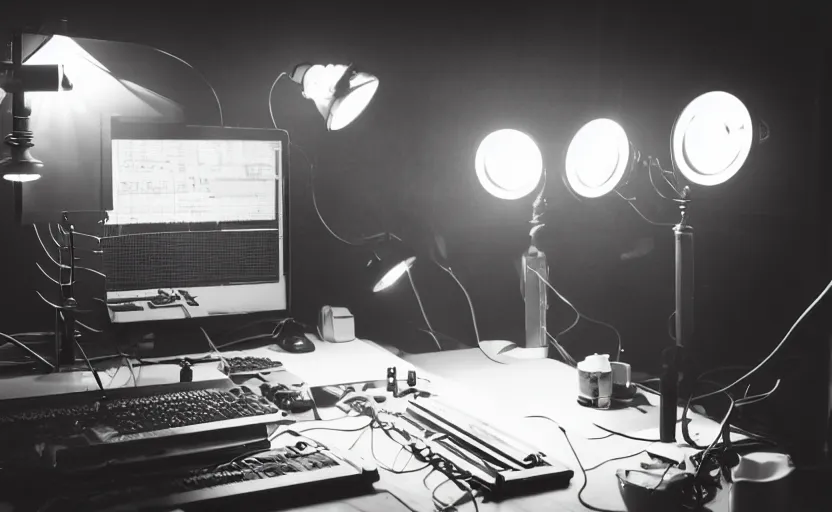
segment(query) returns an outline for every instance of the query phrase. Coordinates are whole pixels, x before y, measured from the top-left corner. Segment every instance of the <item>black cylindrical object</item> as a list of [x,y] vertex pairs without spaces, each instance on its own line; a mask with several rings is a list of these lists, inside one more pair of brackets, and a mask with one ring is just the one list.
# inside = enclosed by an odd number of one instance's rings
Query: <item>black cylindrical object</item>
[[675,243],[675,346],[664,351],[662,361],[660,416],[660,438],[662,442],[675,442],[676,436],[677,405],[680,395],[686,398],[691,392],[691,376],[687,370],[685,350],[691,346],[693,331],[694,299],[694,263],[693,228],[687,224],[687,211],[682,207],[682,220],[673,228]]
[[183,361],[181,364],[180,375],[180,382],[184,383],[189,382],[193,382],[193,371],[191,363],[187,361]]
[[679,353],[679,347],[673,346],[665,349],[662,354],[662,373],[660,379],[660,441],[664,443],[673,443],[676,439],[676,430],[679,374],[677,365]]
[[690,347],[693,333],[694,299],[694,265],[693,228],[685,224],[684,221],[673,228],[675,240],[675,329],[676,345],[680,347]]

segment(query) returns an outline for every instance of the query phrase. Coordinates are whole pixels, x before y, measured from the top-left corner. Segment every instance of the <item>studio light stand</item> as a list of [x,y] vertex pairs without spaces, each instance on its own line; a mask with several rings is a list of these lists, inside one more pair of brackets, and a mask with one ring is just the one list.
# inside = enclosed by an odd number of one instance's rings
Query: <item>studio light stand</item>
[[[546,326],[548,267],[545,253],[539,249],[540,245],[539,233],[544,226],[543,217],[546,210],[546,172],[539,147],[529,135],[515,129],[500,129],[489,134],[481,142],[476,152],[474,166],[478,179],[485,190],[495,197],[505,200],[520,200],[537,191],[533,205],[529,246],[522,256],[521,290],[524,300],[524,323],[525,339],[522,344],[501,340],[479,340],[481,349],[491,359],[497,361],[489,352],[505,363],[513,359],[544,359],[548,357],[548,343]],[[488,352],[483,345],[490,347]]]
[[525,345],[524,356],[530,358],[537,358],[544,359],[548,357],[547,322],[548,291],[544,280],[548,281],[548,265],[545,253],[540,248],[539,232],[546,226],[543,220],[547,205],[545,197],[546,173],[544,169],[540,191],[533,204],[533,214],[530,223],[532,227],[530,231],[530,245],[522,259],[523,269],[523,288],[525,315]]
[[690,392],[690,360],[685,351],[690,345],[693,336],[694,296],[694,246],[693,229],[689,224],[689,202],[690,188],[684,187],[679,207],[682,219],[673,228],[675,243],[675,344],[664,350],[662,356],[662,374],[660,384],[660,441],[664,443],[676,442],[677,407],[679,396],[688,396]]

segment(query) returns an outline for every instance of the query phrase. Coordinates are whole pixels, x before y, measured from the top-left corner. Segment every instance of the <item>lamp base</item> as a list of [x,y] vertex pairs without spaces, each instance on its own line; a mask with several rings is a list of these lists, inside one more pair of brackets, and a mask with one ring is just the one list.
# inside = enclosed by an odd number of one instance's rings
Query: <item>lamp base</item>
[[516,343],[504,340],[482,340],[480,343],[480,348],[493,359],[500,360],[506,362],[513,360],[548,359],[548,346],[527,348],[518,346]]

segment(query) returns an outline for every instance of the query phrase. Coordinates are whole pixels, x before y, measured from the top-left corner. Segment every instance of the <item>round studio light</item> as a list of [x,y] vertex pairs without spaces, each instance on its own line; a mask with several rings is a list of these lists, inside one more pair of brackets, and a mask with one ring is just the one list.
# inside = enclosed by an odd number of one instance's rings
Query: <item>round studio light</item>
[[476,174],[483,187],[491,194],[502,199],[519,199],[533,192],[543,176],[543,159],[540,149],[529,135],[514,129],[503,129],[491,133],[482,140],[476,152],[475,161]]
[[738,98],[726,92],[714,91],[699,96],[689,103],[680,114],[674,125],[671,137],[671,154],[674,165],[687,180],[696,185],[710,186],[722,184],[734,176],[746,161],[749,155],[754,137],[752,120],[749,110]]
[[568,146],[565,162],[566,182],[575,193],[586,198],[596,198],[611,192],[622,182],[630,166],[631,158],[631,147],[625,131],[618,123],[610,119],[601,118],[591,121],[579,129]]

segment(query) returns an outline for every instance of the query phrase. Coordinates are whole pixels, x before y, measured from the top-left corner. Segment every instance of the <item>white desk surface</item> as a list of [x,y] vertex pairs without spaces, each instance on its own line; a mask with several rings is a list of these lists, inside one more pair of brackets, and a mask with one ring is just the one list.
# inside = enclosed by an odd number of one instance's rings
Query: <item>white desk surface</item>
[[[482,512],[519,512],[547,510],[577,511],[585,509],[578,503],[577,493],[583,482],[583,477],[561,432],[549,420],[524,416],[541,415],[560,423],[566,430],[585,468],[615,457],[634,455],[629,459],[608,463],[591,472],[584,498],[594,506],[612,510],[624,510],[615,475],[616,468],[636,468],[639,462],[648,460],[646,454],[637,454],[650,444],[613,436],[599,441],[586,439],[604,433],[590,425],[596,423],[620,431],[643,431],[642,437],[657,437],[658,413],[650,409],[646,414],[631,410],[593,411],[577,405],[574,370],[553,360],[536,360],[502,366],[488,360],[476,349],[461,350],[408,356],[406,361],[370,342],[360,341],[332,344],[313,339],[317,351],[305,354],[289,354],[265,348],[240,352],[224,352],[224,356],[243,355],[271,357],[281,361],[288,370],[313,386],[385,380],[387,367],[395,366],[404,378],[408,369],[416,369],[418,376],[429,379],[429,388],[438,392],[442,399],[509,432],[576,471],[569,489],[508,500],[500,503],[478,503]],[[0,383],[0,397],[27,396],[96,388],[88,372],[4,379]],[[299,423],[291,427],[297,431],[316,429],[309,436],[336,448],[353,449],[369,460],[374,460],[366,431],[349,433],[329,431],[325,429],[360,426],[361,419],[345,418],[340,420]],[[428,470],[405,474],[392,474],[380,469],[381,479],[376,488],[394,493],[416,511],[432,511],[431,491],[421,483]],[[306,511],[390,512],[391,503],[389,495],[380,495],[370,499],[366,497],[298,509]],[[178,381],[179,368],[173,364],[136,368],[139,385]],[[375,435],[375,455],[386,464],[401,469],[416,467],[419,463],[397,456],[398,448],[383,436]],[[692,413],[691,434],[702,443],[712,440],[718,429],[717,423]],[[108,387],[135,385],[125,367],[103,378]],[[208,379],[222,376],[213,364],[195,365],[195,378]],[[727,493],[724,489],[707,508],[713,512],[728,511]],[[435,486],[442,482],[434,475],[428,484]]]

